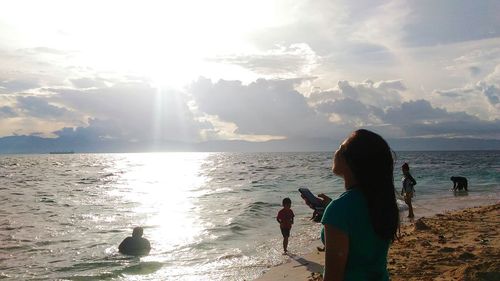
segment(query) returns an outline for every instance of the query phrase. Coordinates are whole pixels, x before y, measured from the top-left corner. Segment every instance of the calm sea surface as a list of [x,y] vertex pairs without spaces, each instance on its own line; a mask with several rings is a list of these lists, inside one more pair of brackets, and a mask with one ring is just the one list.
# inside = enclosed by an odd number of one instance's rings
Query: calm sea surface
[[[323,192],[334,198],[344,191],[341,180],[330,173],[332,152],[319,153],[171,153],[115,154],[29,155],[0,155],[0,279],[11,280],[252,280],[268,268],[283,262],[287,257],[281,255],[281,234],[275,220],[282,198],[290,196],[296,217],[289,248],[292,253],[299,254],[310,252],[318,239],[319,225],[309,221],[311,213],[300,198],[297,188],[307,186],[315,193]],[[398,152],[395,174],[395,185],[399,192],[401,184],[400,164],[410,162],[411,171],[418,183],[416,187],[415,212],[417,216],[424,216],[447,210],[500,202],[500,151],[469,152]],[[134,226],[144,226],[144,236],[150,240],[153,248],[149,256],[138,258],[118,254],[117,246],[131,231]],[[449,190],[452,184],[449,178],[455,174],[469,178],[469,194],[455,194]]]

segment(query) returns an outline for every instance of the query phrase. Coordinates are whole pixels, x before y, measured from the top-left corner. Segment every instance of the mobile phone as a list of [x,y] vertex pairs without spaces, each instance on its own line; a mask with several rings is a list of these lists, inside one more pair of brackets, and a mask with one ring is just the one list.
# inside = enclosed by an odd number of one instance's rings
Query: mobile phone
[[316,209],[323,209],[324,206],[323,205],[321,200],[312,193],[309,189],[304,187],[305,188],[299,188],[298,190],[307,201]]

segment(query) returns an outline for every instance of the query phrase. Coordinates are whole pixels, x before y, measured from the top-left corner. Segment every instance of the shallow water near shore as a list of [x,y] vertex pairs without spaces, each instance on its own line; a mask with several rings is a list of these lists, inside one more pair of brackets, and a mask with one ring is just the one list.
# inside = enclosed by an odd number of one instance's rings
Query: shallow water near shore
[[[33,279],[42,280],[252,280],[269,267],[283,262],[286,258],[281,255],[281,237],[275,217],[283,197],[290,197],[296,217],[290,241],[290,252],[297,254],[311,252],[310,244],[317,241],[319,226],[309,220],[311,213],[300,198],[297,188],[307,186],[315,193],[325,193],[335,198],[344,191],[341,180],[330,173],[332,152],[312,153],[169,153],[113,154],[27,155],[0,155],[0,279],[11,280]],[[500,151],[467,151],[463,152],[398,152],[395,173],[396,191],[400,190],[402,176],[399,167],[404,162],[408,162],[417,183],[414,203],[416,216],[427,216],[443,211],[498,202],[500,193]],[[144,236],[150,240],[153,248],[150,255],[141,258],[124,256],[117,252],[117,245],[138,225],[144,226]],[[469,193],[454,193],[450,189],[452,185],[449,176],[466,176],[469,181]]]

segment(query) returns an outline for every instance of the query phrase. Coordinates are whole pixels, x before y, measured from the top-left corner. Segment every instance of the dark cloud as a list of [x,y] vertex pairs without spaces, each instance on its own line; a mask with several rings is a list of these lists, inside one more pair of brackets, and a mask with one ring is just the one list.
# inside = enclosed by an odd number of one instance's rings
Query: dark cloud
[[92,118],[88,120],[88,126],[84,127],[65,127],[60,130],[53,132],[57,136],[65,138],[92,139],[90,140],[101,139],[119,139],[123,137],[119,122],[116,120],[101,120]]
[[476,117],[463,112],[449,112],[445,109],[432,107],[429,101],[423,100],[417,100],[403,103],[398,107],[391,108],[384,114],[380,116],[384,122],[400,128],[405,131],[406,136],[425,136],[430,135],[439,136],[443,135],[454,136],[468,136],[496,138],[500,137],[500,120],[488,121],[482,120]]
[[403,91],[407,90],[407,88],[403,83],[401,80],[390,80],[388,81],[381,81],[377,83],[376,84],[378,89],[388,91]]
[[392,124],[398,124],[427,123],[457,120],[465,120],[478,119],[463,112],[459,113],[449,113],[444,109],[432,107],[429,101],[425,100],[416,100],[418,101],[403,102],[401,106],[388,109],[384,117],[384,120]]
[[356,127],[362,124],[364,125],[380,123],[378,116],[383,115],[383,110],[374,106],[366,105],[359,101],[349,98],[344,98],[336,100],[324,102],[316,105],[316,108],[318,111],[328,115],[335,114],[336,118],[337,118],[336,122]]
[[12,107],[8,106],[0,106],[0,118],[9,118],[18,116],[18,115]]
[[196,121],[188,105],[187,96],[172,90],[160,91],[151,87],[147,84],[141,83],[123,83],[107,88],[78,90],[72,89],[48,89],[56,94],[51,99],[70,107],[84,115],[93,117],[87,128],[78,128],[73,131],[57,132],[57,134],[63,133],[70,134],[80,134],[87,133],[98,134],[102,137],[121,138],[128,140],[198,140],[200,130],[211,126],[209,124]]
[[60,118],[71,113],[69,110],[63,107],[53,105],[48,102],[46,98],[42,97],[30,96],[21,96],[17,98],[17,103],[16,108],[23,112],[24,115],[29,116],[40,118],[48,118],[46,119]]
[[471,66],[469,67],[468,68],[468,69],[471,75],[472,76],[476,77],[477,76],[481,73],[481,69],[479,67],[475,66]]
[[298,136],[311,135],[322,136],[331,134],[336,125],[328,122],[325,116],[320,115],[308,106],[305,97],[293,88],[301,80],[268,80],[260,79],[248,85],[244,85],[238,81],[219,81],[213,84],[209,79],[200,78],[197,82],[192,84],[189,91],[193,96],[200,110],[210,115],[217,115],[221,120],[236,124],[238,128],[237,133],[247,134],[287,136]]
[[452,43],[489,38],[500,37],[500,22],[499,18],[500,2],[496,0],[470,1],[468,0],[443,0],[439,1],[429,0],[412,0],[408,2],[410,9],[410,13],[407,17],[408,21],[403,29],[405,33],[404,40],[407,44],[414,46],[427,46]]
[[[347,125],[354,129],[361,126],[370,128],[382,132],[389,137],[401,136],[408,137],[431,136],[473,137],[500,138],[500,120],[486,121],[465,112],[450,112],[445,109],[432,106],[428,100],[420,100],[394,103],[389,106],[373,103],[366,96],[376,97],[381,96],[387,96],[387,92],[407,89],[401,81],[382,81],[378,82],[366,81],[362,83],[356,83],[348,81],[340,81],[337,88],[327,91],[313,93],[310,98],[313,107],[319,112],[331,117],[335,123]],[[468,89],[466,93],[462,88],[439,92],[440,95],[457,98],[461,97],[466,94],[481,94],[488,97],[493,106],[498,100],[498,88],[490,85],[484,86]]]
[[346,98],[361,102],[364,104],[384,109],[390,106],[400,105],[401,97],[406,88],[406,86],[399,80],[381,81],[374,83],[373,81],[369,80],[360,83],[343,80],[337,82],[337,87],[326,91],[317,91],[312,93],[309,99],[310,102],[315,103],[321,103],[330,100],[334,100]]
[[318,104],[316,107],[317,110],[324,113],[335,113],[341,115],[348,115],[350,116],[354,115],[364,117],[362,116],[367,116],[368,111],[368,107],[361,102],[350,98],[345,98],[341,99],[332,101],[328,101]]
[[21,79],[15,79],[11,80],[7,80],[1,81],[0,79],[0,90],[1,92],[3,87],[3,92],[8,93],[12,93],[33,89],[40,87],[39,83],[35,80]]
[[498,88],[494,85],[484,85],[483,88],[482,92],[486,97],[491,105],[495,106],[499,104],[500,104],[500,89]]

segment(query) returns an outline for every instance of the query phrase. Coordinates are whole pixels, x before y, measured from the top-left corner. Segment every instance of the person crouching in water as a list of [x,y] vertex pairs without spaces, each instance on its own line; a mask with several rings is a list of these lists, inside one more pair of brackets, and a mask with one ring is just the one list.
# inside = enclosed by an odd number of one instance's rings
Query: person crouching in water
[[401,194],[403,197],[406,204],[408,205],[409,209],[408,218],[414,218],[414,214],[412,204],[412,198],[414,195],[414,191],[415,193],[414,187],[417,183],[410,173],[408,163],[404,163],[401,168],[402,168],[403,175],[402,184],[402,189]]
[[136,256],[149,254],[151,248],[150,243],[148,240],[142,237],[143,233],[143,227],[135,227],[133,230],[132,237],[128,237],[123,240],[119,246],[119,252],[123,254]]
[[281,232],[283,236],[283,246],[284,254],[287,254],[288,239],[290,235],[290,231],[292,227],[292,225],[294,221],[294,214],[291,208],[291,202],[290,198],[285,198],[282,200],[282,204],[283,208],[278,212],[277,219],[280,225]]

